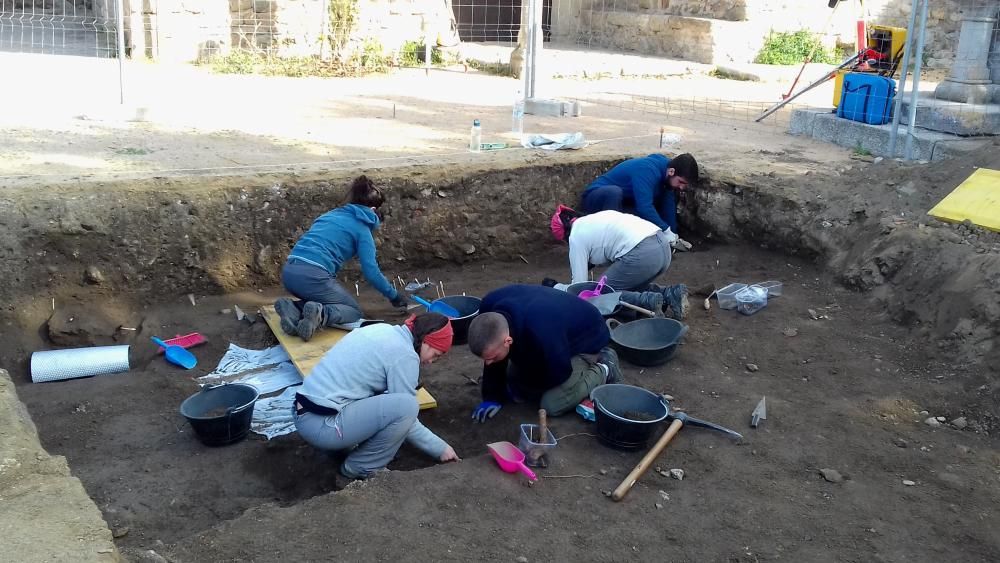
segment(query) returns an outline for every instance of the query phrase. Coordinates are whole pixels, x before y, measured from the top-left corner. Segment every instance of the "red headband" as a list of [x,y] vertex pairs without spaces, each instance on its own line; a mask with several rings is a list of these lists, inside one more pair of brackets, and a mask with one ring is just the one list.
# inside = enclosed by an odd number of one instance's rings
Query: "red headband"
[[[446,324],[441,328],[424,336],[423,342],[435,349],[443,353],[447,353],[450,349],[452,345],[454,332],[450,320],[446,320]],[[416,315],[411,315],[404,323],[412,332]]]

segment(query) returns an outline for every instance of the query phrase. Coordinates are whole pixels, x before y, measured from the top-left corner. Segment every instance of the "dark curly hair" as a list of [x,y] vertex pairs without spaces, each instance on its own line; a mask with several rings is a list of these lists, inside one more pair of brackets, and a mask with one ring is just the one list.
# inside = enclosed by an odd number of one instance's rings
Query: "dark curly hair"
[[385,202],[385,197],[381,190],[375,186],[374,182],[365,175],[361,175],[354,180],[348,189],[345,199],[346,204],[357,204],[376,209],[380,208]]

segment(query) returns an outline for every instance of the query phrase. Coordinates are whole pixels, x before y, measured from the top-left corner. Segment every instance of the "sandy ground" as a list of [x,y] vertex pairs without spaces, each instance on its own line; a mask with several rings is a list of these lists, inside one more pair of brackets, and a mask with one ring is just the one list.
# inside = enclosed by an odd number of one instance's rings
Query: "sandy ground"
[[[0,61],[10,73],[32,78],[0,93],[4,106],[18,109],[0,115],[0,186],[109,177],[115,175],[221,174],[430,163],[445,157],[484,159],[524,159],[528,150],[510,150],[506,154],[468,155],[469,128],[474,118],[482,121],[484,142],[518,143],[511,130],[511,105],[521,81],[456,68],[435,70],[428,75],[421,69],[397,69],[389,75],[335,79],[219,75],[202,66],[126,63],[124,105],[119,104],[118,62],[98,59],[0,53]],[[583,132],[588,139],[601,142],[586,149],[590,152],[644,152],[658,147],[661,127],[684,151],[717,148],[730,154],[765,143],[776,148],[805,142],[783,137],[791,111],[783,110],[758,125],[753,119],[788,89],[798,68],[753,65],[764,81],[744,82],[711,78],[711,66],[637,55],[563,48],[546,50],[538,96],[582,101],[582,118],[525,117],[525,133]],[[485,60],[507,60],[509,46],[469,45],[470,55]],[[829,105],[833,85],[827,84],[795,102],[804,105]],[[822,75],[829,67],[811,64],[802,81]],[[843,154],[843,149],[816,145],[816,150]]]
[[[471,425],[467,413],[477,401],[480,363],[462,346],[424,371],[423,379],[441,405],[420,418],[456,448],[466,461],[424,473],[397,472],[364,486],[325,496],[344,484],[335,478],[336,459],[314,451],[294,435],[266,442],[257,437],[231,447],[210,449],[198,444],[176,407],[197,388],[188,376],[210,372],[230,341],[256,349],[274,343],[264,323],[247,324],[219,311],[238,303],[247,310],[274,297],[275,291],[203,298],[193,307],[184,298],[142,310],[142,331],[135,335],[135,368],[127,374],[39,385],[28,384],[24,362],[12,369],[20,396],[34,415],[46,450],[66,457],[115,532],[126,554],[149,548],[183,561],[324,559],[332,550],[356,560],[542,560],[771,561],[926,561],[949,557],[972,562],[1000,558],[996,535],[997,473],[1000,461],[996,440],[969,429],[932,428],[921,422],[930,415],[954,419],[970,374],[932,360],[886,317],[873,315],[865,298],[837,286],[811,264],[745,246],[702,245],[699,252],[678,256],[667,279],[697,285],[735,281],[783,280],[785,293],[754,317],[696,307],[689,321],[691,330],[676,358],[660,368],[625,367],[628,381],[675,397],[674,406],[746,433],[747,443],[738,446],[706,430],[685,429],[656,465],[685,470],[683,482],[650,472],[622,504],[612,504],[600,491],[614,488],[642,454],[609,450],[591,437],[594,428],[572,414],[553,421],[555,435],[563,437],[555,463],[531,489],[518,477],[501,474],[485,455],[485,444],[500,439],[516,440],[517,425],[533,418],[532,405],[509,406],[487,425]],[[543,277],[565,275],[565,256],[556,251],[530,261],[425,270],[419,275],[444,280],[448,288],[476,295],[507,282],[535,283]],[[153,357],[146,336],[193,331],[209,334],[211,343],[195,350],[201,363],[193,373],[182,372]],[[435,464],[406,447],[391,468],[406,471]],[[748,429],[749,414],[761,396],[768,396],[768,420],[757,430]],[[364,289],[361,300],[373,313],[393,318],[381,299]],[[844,480],[826,481],[819,470],[835,469]]]

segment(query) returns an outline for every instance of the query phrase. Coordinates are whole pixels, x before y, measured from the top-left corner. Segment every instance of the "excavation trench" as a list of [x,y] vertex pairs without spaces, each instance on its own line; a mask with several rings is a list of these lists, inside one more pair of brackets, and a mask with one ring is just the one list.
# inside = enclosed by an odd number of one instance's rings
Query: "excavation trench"
[[[237,321],[230,311],[235,303],[248,312],[278,296],[279,269],[290,248],[315,216],[336,205],[348,176],[287,179],[261,178],[160,182],[104,187],[99,197],[85,187],[57,196],[14,194],[0,212],[0,222],[10,227],[1,253],[7,332],[0,354],[50,453],[65,456],[126,551],[161,547],[189,557],[203,531],[255,507],[292,506],[336,489],[335,457],[316,452],[294,435],[269,441],[254,438],[232,447],[209,449],[197,443],[176,407],[197,385],[154,355],[147,337],[200,331],[211,340],[199,350],[198,376],[211,370],[230,342],[256,349],[276,343],[263,322]],[[697,251],[676,257],[667,279],[697,289],[734,281],[783,280],[786,295],[752,318],[699,307],[691,319],[692,330],[677,359],[659,369],[626,369],[630,381],[687,398],[681,400],[742,428],[745,402],[764,392],[779,394],[787,385],[823,376],[827,388],[814,388],[791,402],[822,402],[831,391],[856,387],[863,397],[892,397],[968,418],[983,433],[996,427],[994,381],[985,366],[998,357],[994,344],[1000,312],[1000,257],[992,234],[917,221],[909,208],[860,203],[833,188],[845,178],[744,177],[715,171],[682,206],[681,220]],[[576,203],[580,188],[614,162],[604,160],[495,170],[460,169],[446,173],[417,168],[371,171],[388,195],[388,218],[380,233],[380,260],[386,274],[444,280],[449,293],[481,294],[504,283],[536,283],[544,277],[566,278],[566,253],[547,236],[547,217],[557,202]],[[480,363],[462,346],[421,376],[441,405],[420,418],[467,458],[477,460],[485,442],[516,438],[516,424],[533,418],[530,405],[506,407],[493,425],[470,425],[468,411],[477,401]],[[34,385],[28,381],[27,359],[34,349],[132,343],[132,370],[125,375]],[[570,415],[553,423],[557,435],[567,436],[559,472],[575,473],[584,461],[571,451],[576,442],[603,466],[629,465],[620,455],[593,445],[586,425]],[[381,298],[361,281],[359,298],[373,316],[399,320]],[[434,463],[406,447],[391,468],[405,470],[428,468]],[[757,384],[743,380],[745,363],[761,364],[773,377]],[[885,376],[868,378],[873,356],[884,365]],[[478,460],[450,471],[485,471]],[[350,285],[361,276],[348,268],[341,277]],[[920,380],[904,393],[902,380]],[[846,448],[863,457],[864,444]],[[799,336],[782,336],[791,327]]]

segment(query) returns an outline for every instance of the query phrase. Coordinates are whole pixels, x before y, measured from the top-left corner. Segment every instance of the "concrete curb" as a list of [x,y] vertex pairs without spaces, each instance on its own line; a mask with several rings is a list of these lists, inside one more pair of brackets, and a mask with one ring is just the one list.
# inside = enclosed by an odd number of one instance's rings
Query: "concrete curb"
[[41,447],[35,426],[23,404],[18,399],[13,382],[6,370],[0,370],[0,506],[0,537],[4,537],[2,560],[24,562],[95,562],[106,563],[123,561],[112,540],[112,535],[99,510],[87,494],[79,480],[71,474],[65,458],[61,456],[51,456]]

